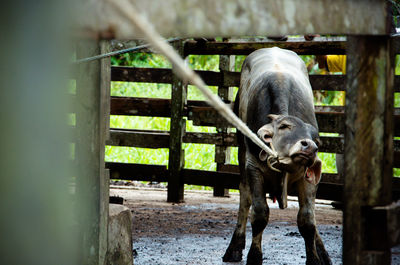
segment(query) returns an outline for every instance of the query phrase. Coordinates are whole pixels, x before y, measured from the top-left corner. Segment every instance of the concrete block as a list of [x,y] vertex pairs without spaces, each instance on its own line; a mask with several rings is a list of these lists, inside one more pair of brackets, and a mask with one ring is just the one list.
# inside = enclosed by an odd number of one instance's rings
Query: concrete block
[[106,259],[106,265],[133,265],[132,244],[132,216],[130,210],[126,207],[122,205],[114,204],[109,204],[109,214],[108,237],[108,247]]

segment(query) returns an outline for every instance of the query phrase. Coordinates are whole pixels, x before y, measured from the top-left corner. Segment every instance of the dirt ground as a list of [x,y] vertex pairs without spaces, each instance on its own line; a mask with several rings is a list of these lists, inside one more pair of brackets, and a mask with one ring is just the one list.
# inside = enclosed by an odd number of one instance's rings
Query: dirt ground
[[[133,249],[135,265],[181,265],[192,264],[245,264],[245,260],[238,263],[222,263],[222,257],[230,241],[236,221],[239,198],[239,194],[232,192],[229,198],[221,198],[213,197],[211,192],[185,191],[185,203],[176,204],[166,203],[167,193],[165,189],[149,189],[119,186],[112,186],[110,196],[119,196],[124,198],[124,204],[130,208],[133,216]],[[263,264],[305,264],[305,251],[304,242],[296,227],[296,219],[298,208],[297,202],[293,197],[286,210],[280,210],[277,204],[269,200],[270,212],[269,223],[263,234]],[[329,201],[318,201],[316,208],[316,217],[318,228],[327,250],[334,264],[341,264],[342,250],[342,212],[331,207]],[[246,248],[243,253],[243,259],[246,259],[251,240],[251,227],[248,222]],[[392,264],[400,264],[400,258],[398,254],[393,260]]]

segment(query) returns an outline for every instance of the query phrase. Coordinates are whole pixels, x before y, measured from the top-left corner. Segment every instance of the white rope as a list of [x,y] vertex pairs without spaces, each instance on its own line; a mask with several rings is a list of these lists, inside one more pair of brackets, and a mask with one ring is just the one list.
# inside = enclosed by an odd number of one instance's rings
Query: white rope
[[110,2],[134,24],[152,46],[169,59],[174,67],[173,68],[176,74],[184,80],[188,80],[194,85],[205,95],[208,100],[208,103],[218,111],[222,116],[262,149],[268,153],[273,158],[278,158],[277,153],[269,148],[256,134],[251,131],[243,121],[239,119],[227,105],[216,95],[211,92],[201,78],[191,69],[185,64],[183,59],[178,54],[155,30],[152,26],[136,9],[131,2],[124,0],[114,0]]

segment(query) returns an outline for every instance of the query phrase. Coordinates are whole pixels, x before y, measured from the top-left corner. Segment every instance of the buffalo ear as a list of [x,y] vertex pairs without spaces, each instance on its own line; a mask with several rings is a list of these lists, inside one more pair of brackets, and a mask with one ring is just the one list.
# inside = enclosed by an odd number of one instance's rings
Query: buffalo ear
[[310,183],[316,185],[320,182],[321,174],[322,162],[317,156],[313,165],[307,169],[305,177],[305,180]]
[[272,141],[273,133],[273,126],[271,124],[267,124],[263,126],[257,131],[257,135],[261,138],[260,139],[267,143],[270,143]]
[[[271,123],[263,126],[257,131],[257,134],[260,138],[262,140],[266,143],[270,143],[272,142],[273,132],[273,127]],[[263,150],[261,150],[259,154],[259,159],[262,161],[266,161],[268,157],[268,154]]]
[[273,121],[283,116],[281,115],[273,114],[269,114],[267,117],[271,119]]
[[268,155],[265,150],[262,149],[259,154],[259,159],[264,162],[265,161],[267,160],[268,156]]

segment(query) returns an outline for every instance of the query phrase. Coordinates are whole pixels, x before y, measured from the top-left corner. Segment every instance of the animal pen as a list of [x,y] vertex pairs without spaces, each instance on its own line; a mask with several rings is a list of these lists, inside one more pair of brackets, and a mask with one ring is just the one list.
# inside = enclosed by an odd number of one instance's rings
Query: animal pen
[[[329,17],[324,21],[314,20],[312,31],[304,21],[310,17],[301,16],[295,25],[287,23],[275,30],[255,28],[253,35],[297,33],[337,33],[347,37],[322,38],[312,41],[297,40],[284,42],[260,41],[211,41],[179,40],[174,42],[174,47],[183,58],[189,55],[219,55],[219,71],[196,71],[208,86],[218,86],[218,95],[228,104],[232,101],[230,87],[239,87],[240,73],[232,70],[232,55],[247,55],[256,49],[276,46],[291,50],[301,55],[347,54],[347,75],[309,75],[313,90],[346,91],[346,106],[315,106],[319,132],[339,134],[339,136],[321,136],[322,144],[320,152],[345,154],[345,169],[343,174],[323,174],[316,197],[344,202],[343,264],[390,264],[390,247],[399,242],[399,205],[391,205],[392,201],[400,199],[400,180],[392,177],[392,168],[400,167],[400,142],[392,137],[400,137],[400,112],[393,108],[393,94],[400,91],[400,78],[394,75],[394,56],[400,53],[400,42],[396,37],[389,37],[389,17],[385,1],[367,1],[370,6],[356,1],[347,4],[343,1],[335,3],[341,10],[350,9],[334,18]],[[85,204],[99,206],[89,208],[91,212],[83,213],[82,218],[90,218],[91,227],[85,227],[86,240],[84,244],[88,249],[95,245],[95,253],[86,253],[92,264],[101,263],[107,248],[107,230],[109,178],[133,180],[168,182],[168,202],[183,202],[183,184],[190,184],[214,187],[214,196],[227,196],[227,189],[237,189],[239,182],[238,166],[229,164],[229,148],[237,145],[235,134],[228,123],[204,101],[186,100],[187,84],[174,75],[173,69],[125,67],[111,66],[109,58],[78,65],[76,73],[77,91],[74,97],[76,118],[76,158],[82,178],[78,180],[78,194],[91,194]],[[104,148],[105,144],[115,146],[169,149],[169,166],[104,162]],[[171,99],[120,97],[109,97],[111,81],[172,84]],[[156,131],[109,128],[109,115],[170,117],[170,131]],[[203,171],[184,168],[183,143],[210,144],[215,145],[216,171]],[[155,28],[165,35],[194,36],[211,36],[246,35],[242,28],[225,30],[217,26],[210,31],[200,27],[197,31],[189,27],[175,32],[159,23],[153,16]],[[138,33],[120,18],[116,25],[105,19],[99,27],[89,24],[89,29],[102,38],[136,38]],[[129,42],[114,42],[90,39],[78,41],[77,58],[83,58],[118,49]],[[185,132],[186,120],[192,120],[194,125],[217,127],[217,133]],[[374,15],[372,21],[363,21],[369,11]],[[302,10],[300,3],[291,3],[295,9]],[[260,7],[269,8],[268,4],[255,1]],[[243,15],[255,12],[245,8]],[[272,1],[266,1],[273,7],[278,8]],[[270,14],[272,21],[280,21]],[[311,0],[302,5],[313,5]],[[341,24],[333,21],[348,21]],[[174,1],[181,4],[187,1]]]

